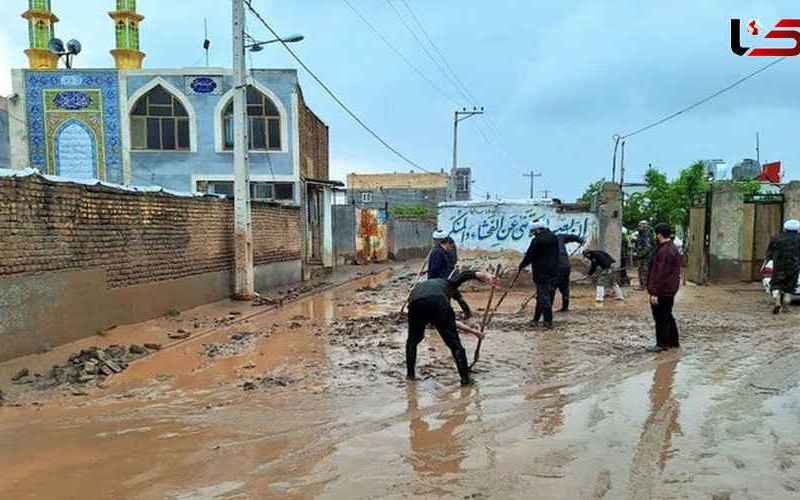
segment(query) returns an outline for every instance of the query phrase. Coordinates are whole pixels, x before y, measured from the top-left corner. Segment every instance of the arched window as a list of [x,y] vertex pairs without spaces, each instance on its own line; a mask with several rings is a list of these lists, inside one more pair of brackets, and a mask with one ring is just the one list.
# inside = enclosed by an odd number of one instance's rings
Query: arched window
[[133,150],[173,150],[184,151],[190,149],[190,127],[188,113],[181,102],[161,86],[157,85],[137,101],[131,113],[131,144]]
[[[247,89],[247,111],[249,126],[249,134],[250,150],[261,151],[272,151],[281,150],[281,120],[279,111],[271,99],[250,85]],[[224,139],[224,150],[232,150],[234,145],[233,104],[232,98],[223,111]]]

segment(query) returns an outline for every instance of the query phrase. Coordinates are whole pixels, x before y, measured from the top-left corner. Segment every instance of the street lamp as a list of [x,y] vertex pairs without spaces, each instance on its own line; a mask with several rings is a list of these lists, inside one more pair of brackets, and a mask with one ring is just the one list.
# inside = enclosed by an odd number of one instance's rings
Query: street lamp
[[57,56],[65,58],[65,64],[67,69],[72,69],[72,61],[73,57],[78,55],[82,50],[82,44],[77,40],[73,39],[66,43],[66,48],[63,41],[57,38],[52,38],[48,45],[49,51]]
[[248,49],[252,52],[259,52],[263,50],[263,46],[269,44],[278,42],[289,43],[296,43],[304,40],[304,36],[299,34],[295,34],[284,38],[277,38],[272,40],[264,41],[257,41],[249,37],[254,41],[251,44],[245,45],[245,49]]

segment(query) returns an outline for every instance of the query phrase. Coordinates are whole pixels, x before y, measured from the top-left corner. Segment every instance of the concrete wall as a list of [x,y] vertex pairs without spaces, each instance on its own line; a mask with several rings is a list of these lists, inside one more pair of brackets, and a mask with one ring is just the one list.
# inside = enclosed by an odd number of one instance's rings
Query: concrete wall
[[784,197],[784,220],[795,219],[800,221],[800,181],[793,181],[783,187],[782,191],[781,191]]
[[0,96],[0,168],[10,168],[10,133],[9,122],[8,103],[6,99]]
[[[470,250],[501,251],[511,250],[524,253],[530,244],[529,229],[532,222],[541,221],[556,233],[572,233],[587,239],[587,246],[596,246],[604,241],[599,239],[603,234],[596,215],[587,209],[580,211],[568,211],[556,205],[528,200],[507,200],[499,202],[483,201],[445,203],[440,205],[438,219],[438,227],[451,235],[460,249]],[[608,224],[605,227],[606,232],[611,232],[612,226]]]
[[334,253],[336,262],[344,264],[353,262],[356,257],[356,227],[355,208],[351,205],[335,205],[333,208],[333,225]]
[[[93,334],[112,325],[142,321],[165,314],[168,309],[185,309],[230,296],[233,264],[233,201],[208,197],[181,197],[160,193],[143,193],[101,186],[56,182],[37,176],[22,177],[0,177],[0,361]],[[262,289],[301,280],[302,216],[298,208],[253,202],[254,256],[257,288]]]
[[436,221],[431,219],[422,219],[390,218],[389,225],[390,252],[395,259],[402,260],[425,257],[428,255],[432,245],[432,233],[436,230],[437,226]]
[[605,183],[597,198],[596,216],[598,221],[598,240],[591,246],[606,251],[621,263],[622,251],[622,236],[623,220],[622,193],[618,184],[614,183]]
[[748,264],[744,262],[743,248],[745,247],[743,240],[745,223],[748,222],[752,228],[753,220],[745,221],[744,197],[732,186],[719,184],[714,187],[711,207],[709,277],[711,281],[720,282],[737,282],[743,280],[749,280],[750,273]]
[[[347,202],[363,208],[383,209],[388,206],[390,210],[394,206],[405,206],[409,207],[422,206],[428,208],[432,216],[436,216],[439,204],[448,201],[448,188],[424,189],[386,188],[382,190],[376,189],[347,189]],[[372,202],[364,202],[361,193],[370,193]]]

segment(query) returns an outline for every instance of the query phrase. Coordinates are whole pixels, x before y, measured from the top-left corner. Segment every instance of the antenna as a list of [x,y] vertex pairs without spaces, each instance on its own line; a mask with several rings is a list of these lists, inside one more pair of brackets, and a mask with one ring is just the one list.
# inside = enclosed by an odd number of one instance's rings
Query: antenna
[[208,28],[207,17],[204,20],[204,28],[205,36],[204,40],[203,45],[205,52],[206,67],[209,67],[210,63],[209,62],[209,51],[211,44],[211,42],[208,37]]
[[759,132],[756,132],[756,151],[757,161],[760,166],[760,143]]

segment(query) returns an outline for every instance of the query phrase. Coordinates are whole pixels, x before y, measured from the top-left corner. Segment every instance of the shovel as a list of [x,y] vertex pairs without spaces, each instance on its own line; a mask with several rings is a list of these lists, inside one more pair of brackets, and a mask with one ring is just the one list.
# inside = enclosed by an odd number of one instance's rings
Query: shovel
[[[471,371],[480,359],[480,351],[482,344],[484,332],[489,320],[490,313],[492,309],[492,303],[495,290],[495,286],[492,286],[480,328],[480,333],[481,335],[478,339],[473,361],[469,368]],[[498,278],[501,272],[501,265],[498,264],[495,271],[494,277]]]

